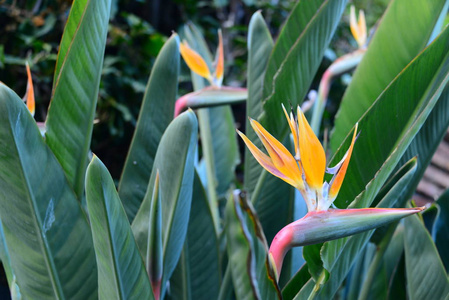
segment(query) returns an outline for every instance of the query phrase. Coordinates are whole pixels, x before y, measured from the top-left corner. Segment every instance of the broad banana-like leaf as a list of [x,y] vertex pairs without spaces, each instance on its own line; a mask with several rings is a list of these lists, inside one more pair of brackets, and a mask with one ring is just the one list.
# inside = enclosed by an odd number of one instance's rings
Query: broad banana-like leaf
[[437,217],[433,225],[432,232],[432,237],[434,241],[447,272],[449,272],[449,254],[447,250],[449,247],[449,189],[436,201],[436,205],[438,208],[438,212]]
[[[260,10],[252,16],[249,24],[248,33],[248,65],[247,76],[248,98],[246,104],[246,114],[250,117],[255,118],[261,114],[263,109],[262,101],[263,81],[269,57],[273,47],[273,41],[269,30],[262,16]],[[254,158],[248,149],[245,149],[244,184],[245,191],[251,195],[262,172],[265,172],[258,162]],[[262,148],[262,144],[248,122],[246,122],[246,127],[245,132],[247,136],[258,148]],[[267,179],[270,180],[269,176]]]
[[162,136],[168,125],[173,120],[178,81],[180,60],[179,56],[179,39],[177,35],[173,35],[165,44],[158,55],[155,62],[150,75],[145,92],[136,127],[126,160],[119,185],[119,194],[127,213],[128,217],[131,223],[136,214],[145,195],[150,177],[157,149]]
[[11,261],[8,248],[6,244],[6,242],[2,224],[0,223],[0,259],[3,266],[8,283],[9,284],[11,290],[11,286],[15,276],[12,269],[11,265]]
[[0,215],[11,264],[20,293],[24,298],[39,299],[95,299],[97,295],[97,272],[91,232],[86,218],[60,164],[44,141],[34,120],[21,99],[8,88],[0,82],[0,118],[2,122],[0,129],[0,157],[2,157],[0,165]]
[[186,241],[184,245],[183,252],[170,282],[170,295],[172,299],[201,300],[218,299],[218,294],[220,289],[221,277],[219,249],[217,234],[215,231],[212,214],[206,194],[198,174],[195,172],[191,210]]
[[95,156],[88,167],[86,178],[86,198],[90,219],[98,268],[99,299],[154,299],[148,275],[132,233],[130,225],[114,184],[113,180],[104,164]]
[[[437,32],[441,26],[438,22],[439,16],[447,14],[447,0],[426,1],[414,0],[395,0],[390,3],[370,44],[348,87],[342,100],[340,108],[335,120],[335,126],[330,141],[330,147],[335,152],[345,137],[357,121],[369,108],[387,86],[410,62],[416,56],[420,53],[428,43],[437,25]],[[408,98],[403,98],[406,103]]]
[[46,123],[46,142],[62,166],[70,184],[74,190],[78,198],[82,198],[84,190],[84,181],[90,147],[92,132],[104,55],[109,18],[111,0],[102,0],[94,1],[80,0],[74,2],[63,36],[57,61],[51,102],[48,112]]
[[[401,223],[395,228],[390,225],[390,229],[396,229],[391,238],[385,237],[386,240],[380,242],[389,242],[386,250],[382,256],[378,258],[380,261],[379,265],[376,265],[378,269],[371,282],[367,282],[365,279],[368,268],[365,268],[365,273],[354,274],[353,276],[359,276],[360,280],[358,288],[354,287],[354,292],[357,291],[357,295],[353,295],[350,299],[387,299],[390,287],[390,283],[396,268],[397,268],[403,253],[404,249],[403,237],[404,233],[404,227]],[[371,258],[364,264],[371,268],[375,267],[370,264],[377,263]],[[362,285],[366,293],[363,297],[360,293]],[[372,246],[378,251],[379,247],[373,244],[369,244]]]
[[265,129],[281,140],[287,135],[288,125],[281,107],[281,102],[289,108],[289,100],[294,107],[301,104],[306,95],[328,45],[340,20],[341,15],[346,5],[347,0],[301,0],[296,4],[281,31],[269,60],[264,80],[263,93],[264,102],[263,111],[260,120]]
[[[364,201],[359,201],[350,206],[365,207],[369,206],[378,192],[400,160],[427,119],[439,100],[444,101],[445,97],[440,97],[448,80],[449,64],[449,29],[446,28],[443,33],[403,70],[386,89],[359,121],[359,129],[361,133],[354,148],[345,179],[348,184],[344,183],[334,204],[341,208],[346,207],[361,191],[366,190],[364,194]],[[334,156],[331,165],[340,160],[343,156],[351,141],[350,134]]]
[[191,204],[194,172],[194,160],[197,142],[198,124],[194,112],[189,110],[173,120],[166,130],[162,137],[154,160],[153,169],[146,194],[141,206],[132,224],[132,229],[142,256],[146,257],[149,235],[148,217],[151,209],[151,201],[157,173],[159,169],[159,191],[161,199],[162,223],[163,272],[161,284],[161,300],[164,296],[166,291],[166,283],[170,278],[181,254],[187,232]]
[[405,228],[404,241],[406,269],[407,287],[407,292],[409,299],[413,300],[418,299],[445,299],[449,294],[449,282],[448,277],[438,253],[437,249],[423,223],[418,216],[413,216],[405,220]]
[[240,196],[240,191],[236,190],[228,201],[226,209],[226,225],[227,249],[232,276],[235,294],[237,299],[281,299],[281,294],[276,282],[275,275],[269,264],[267,253],[268,253],[268,247],[261,227],[250,202]]

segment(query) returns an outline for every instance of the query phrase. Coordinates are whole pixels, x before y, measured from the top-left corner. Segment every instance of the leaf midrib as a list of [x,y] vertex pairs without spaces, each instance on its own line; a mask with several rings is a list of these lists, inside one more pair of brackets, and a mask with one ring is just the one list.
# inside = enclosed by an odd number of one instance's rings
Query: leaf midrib
[[[31,192],[32,190],[27,176],[25,176],[26,172],[22,162],[22,157],[20,149],[17,144],[15,132],[11,123],[11,118],[9,118],[9,125],[10,132],[13,137],[14,145],[18,157],[18,161],[20,165],[20,173],[24,183],[25,182],[28,201],[29,206],[34,214],[31,216],[33,220],[37,230],[35,231],[39,233],[37,236],[42,247],[44,260],[45,260],[49,274],[50,281],[51,281],[53,286],[53,290],[57,299],[65,299],[63,291],[57,272],[55,264],[52,258],[51,251],[50,247],[47,241],[42,232],[42,221],[40,218],[37,207],[36,201]],[[23,110],[19,110],[19,113],[16,120],[20,120]],[[51,151],[48,149],[45,150],[49,155],[52,155]]]
[[[276,80],[290,56],[293,51],[297,46],[305,35],[308,33],[309,29],[315,22],[318,17],[323,10],[325,6],[329,5],[329,0],[325,0],[320,6],[316,13],[312,17],[296,40],[290,48],[282,62],[277,69],[272,79],[271,93],[267,97],[263,97],[262,104],[263,105],[272,98],[275,92],[276,88]],[[277,42],[273,49],[270,57],[268,63],[269,64],[276,50]],[[269,73],[265,72],[265,76]],[[297,5],[301,4],[299,1]],[[264,77],[264,82],[266,81]],[[284,28],[286,31],[285,27]],[[263,116],[263,111],[262,114]]]
[[108,236],[111,246],[111,253],[113,257],[113,264],[114,272],[115,276],[114,277],[118,291],[117,292],[117,296],[121,299],[127,299],[124,293],[124,289],[122,285],[121,278],[122,278],[119,266],[119,261],[116,246],[114,241],[113,236],[110,219],[111,215],[105,200],[109,198],[106,193],[108,187],[103,185],[110,179],[103,177],[103,173],[99,169],[100,173],[102,192],[103,198],[102,205],[106,214],[106,218],[105,219],[107,228]]

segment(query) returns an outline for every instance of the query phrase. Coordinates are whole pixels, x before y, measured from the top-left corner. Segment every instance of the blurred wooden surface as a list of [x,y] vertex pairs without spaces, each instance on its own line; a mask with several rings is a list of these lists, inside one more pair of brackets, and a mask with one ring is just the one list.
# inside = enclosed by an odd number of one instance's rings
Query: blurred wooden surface
[[437,149],[432,159],[431,163],[426,170],[422,179],[418,185],[417,190],[414,196],[414,199],[418,205],[424,205],[437,199],[445,190],[449,188],[449,130]]

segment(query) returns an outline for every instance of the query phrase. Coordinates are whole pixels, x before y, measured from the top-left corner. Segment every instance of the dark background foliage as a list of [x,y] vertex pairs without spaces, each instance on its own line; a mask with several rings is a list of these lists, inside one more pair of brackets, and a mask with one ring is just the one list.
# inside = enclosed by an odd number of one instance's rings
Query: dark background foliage
[[[115,178],[119,177],[125,156],[134,128],[144,90],[153,62],[164,42],[172,32],[181,30],[181,26],[187,22],[192,22],[201,28],[212,49],[216,48],[217,28],[222,28],[224,35],[225,59],[226,64],[225,85],[245,86],[246,70],[246,33],[250,17],[257,10],[261,9],[274,37],[296,1],[288,0],[271,1],[237,0],[196,1],[192,0],[169,0],[161,1],[117,0],[113,2],[97,112],[96,124],[94,128],[92,147],[93,152],[101,156]],[[12,88],[20,95],[24,95],[26,87],[26,78],[25,61],[29,63],[32,71],[36,98],[36,121],[45,121],[47,108],[50,102],[54,68],[59,44],[72,1],[66,0],[36,0],[32,1],[20,0],[0,0],[0,80]],[[316,89],[320,75],[336,55],[343,54],[354,49],[356,45],[350,34],[348,26],[340,26],[328,56],[323,62],[314,85]],[[369,8],[367,15],[369,25],[373,25],[384,9],[386,0],[363,0],[355,3],[358,8]],[[330,102],[324,121],[330,123],[338,105],[338,101],[345,87],[344,82],[338,81],[334,85],[332,97],[335,101]],[[191,89],[188,69],[184,68],[181,76],[180,95]],[[244,123],[246,119],[243,105],[234,107],[237,123]],[[343,22],[348,23],[347,15]]]

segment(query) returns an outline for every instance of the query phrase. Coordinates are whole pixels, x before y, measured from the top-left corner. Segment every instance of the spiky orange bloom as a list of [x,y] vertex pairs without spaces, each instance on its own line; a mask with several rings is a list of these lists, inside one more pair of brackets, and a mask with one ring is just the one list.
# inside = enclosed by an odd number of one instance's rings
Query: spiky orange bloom
[[28,76],[26,93],[24,97],[24,99],[26,102],[26,104],[32,116],[34,116],[35,112],[35,104],[34,89],[31,74],[30,68],[27,62],[26,64],[27,76]]
[[326,169],[326,159],[323,147],[314,133],[299,106],[298,106],[296,118],[292,113],[288,114],[283,106],[283,109],[293,136],[295,148],[295,157],[277,140],[262,127],[257,121],[250,119],[251,125],[257,134],[261,141],[267,151],[268,155],[259,150],[243,133],[237,131],[257,161],[269,172],[295,187],[300,191],[307,204],[309,212],[316,211],[327,210],[331,205],[337,196],[345,176],[356,138],[358,125],[356,124],[351,144],[347,152],[341,161],[335,167],[328,169],[328,173],[335,175],[329,183],[323,182]]
[[363,10],[359,10],[359,16],[358,23],[356,17],[355,8],[352,4],[350,11],[350,26],[351,32],[353,36],[357,42],[360,48],[364,47],[366,43],[367,39],[367,29],[366,25],[365,16]]
[[180,44],[180,51],[181,55],[189,68],[194,72],[209,81],[211,85],[219,88],[222,84],[224,71],[224,54],[222,36],[221,30],[218,31],[219,41],[219,45],[218,45],[215,63],[215,70],[212,76],[212,72],[209,68],[207,64],[201,55],[189,47],[188,43],[185,41]]

